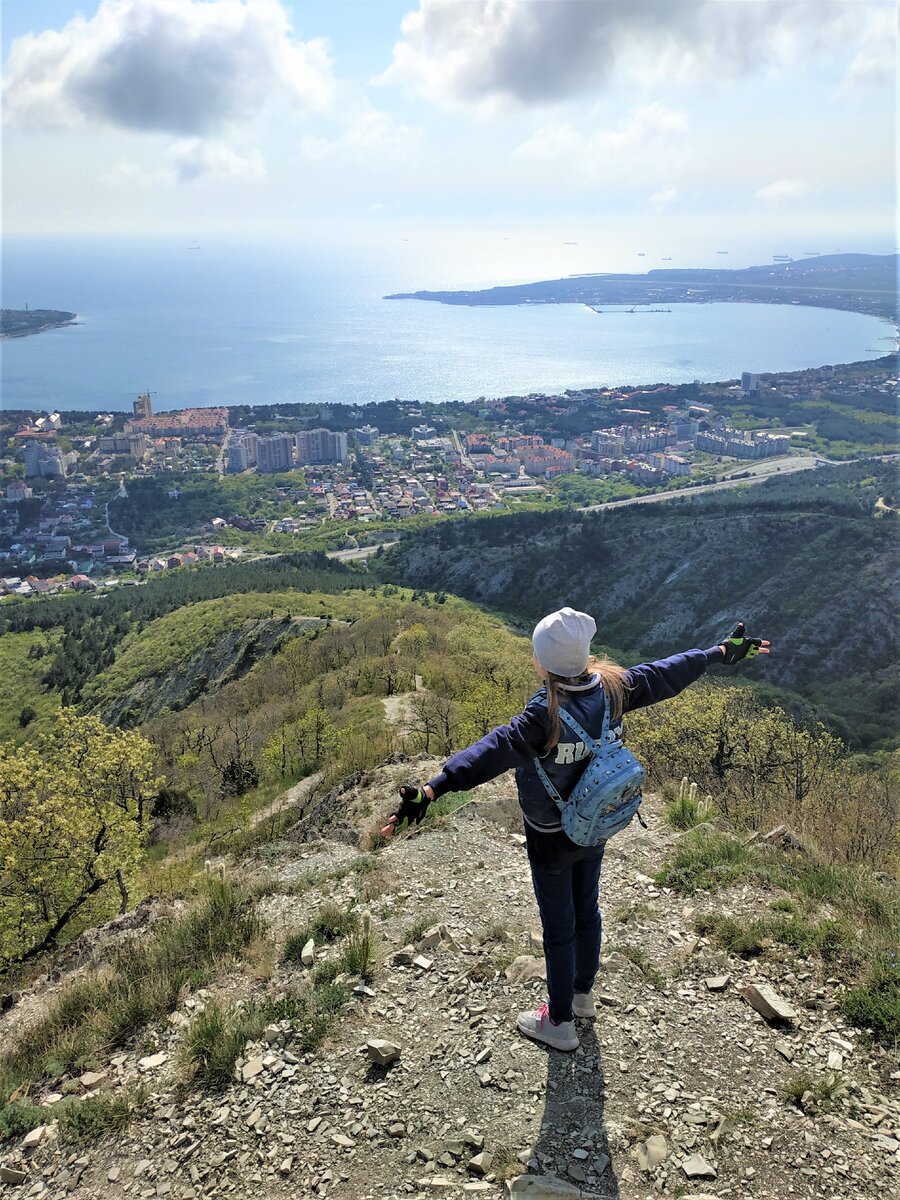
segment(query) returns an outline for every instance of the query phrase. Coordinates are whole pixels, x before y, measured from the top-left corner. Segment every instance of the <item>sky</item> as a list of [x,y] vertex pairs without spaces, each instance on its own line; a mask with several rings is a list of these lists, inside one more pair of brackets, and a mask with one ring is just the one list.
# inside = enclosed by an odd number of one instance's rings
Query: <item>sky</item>
[[792,249],[892,251],[895,225],[895,5],[885,0],[2,0],[2,214],[4,235],[138,234],[372,241],[388,236],[531,230],[542,235],[653,241],[742,238]]

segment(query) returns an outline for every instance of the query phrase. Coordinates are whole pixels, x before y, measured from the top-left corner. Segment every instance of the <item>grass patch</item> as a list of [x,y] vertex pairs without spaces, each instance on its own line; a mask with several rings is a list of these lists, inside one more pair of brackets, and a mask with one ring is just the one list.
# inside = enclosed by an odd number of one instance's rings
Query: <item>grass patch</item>
[[132,941],[117,952],[107,966],[86,975],[63,990],[40,1022],[30,1029],[27,1043],[0,1056],[0,1105],[7,1104],[15,1091],[21,1100],[30,1087],[46,1079],[77,1072],[111,1050],[129,1043],[144,1027],[167,1016],[179,1003],[183,992],[206,982],[219,962],[238,953],[261,934],[261,924],[247,896],[225,881],[209,881],[203,902],[183,917],[157,925],[153,933]]
[[243,1050],[249,1035],[249,1024],[246,1012],[212,1000],[191,1022],[186,1035],[182,1051],[183,1064],[194,1081],[203,1088],[216,1089],[224,1087],[233,1080],[235,1064]]
[[613,948],[620,953],[635,965],[656,990],[664,990],[666,983],[665,978],[659,970],[650,963],[645,951],[637,946],[627,945],[617,945]]
[[900,964],[896,950],[885,950],[876,955],[870,964],[861,984],[846,993],[841,1002],[841,1010],[846,1017],[856,1025],[869,1031],[873,1039],[890,1048],[896,1048],[900,1043]]
[[378,939],[376,931],[372,928],[370,920],[367,916],[363,922],[362,928],[350,934],[338,957],[342,971],[368,979],[373,975],[378,948]]
[[60,1103],[52,1111],[52,1115],[58,1118],[60,1136],[63,1140],[73,1142],[93,1141],[125,1128],[144,1102],[143,1091],[131,1095],[113,1096],[97,1096]]
[[696,918],[694,924],[696,932],[712,938],[716,944],[729,953],[747,958],[756,956],[778,944],[788,947],[805,957],[817,954],[827,962],[832,962],[852,951],[856,939],[852,930],[840,921],[827,919],[814,923],[798,916],[784,917],[769,917],[747,920],[717,914],[705,913]]
[[749,874],[752,860],[750,850],[738,839],[728,834],[699,830],[681,839],[673,857],[654,878],[658,884],[670,887],[683,894],[689,895],[699,890],[714,890],[741,880]]
[[769,902],[769,908],[774,912],[794,913],[798,910],[795,902],[785,897],[783,898],[777,898]]
[[506,943],[509,939],[510,935],[503,924],[499,923],[494,923],[479,932],[477,940],[482,945],[492,942]]
[[671,827],[680,830],[688,830],[708,820],[712,812],[711,797],[704,798],[699,796],[697,783],[691,783],[685,778],[681,782],[678,793],[664,807],[664,818]]
[[299,962],[303,948],[311,937],[316,945],[332,943],[356,930],[359,924],[359,919],[356,913],[342,908],[332,901],[326,901],[304,927],[291,933],[286,940],[282,957],[285,962]]
[[405,931],[403,937],[403,945],[415,944],[422,937],[426,930],[438,923],[438,918],[431,915],[425,915],[416,919]]
[[840,1098],[846,1091],[846,1086],[832,1074],[816,1077],[806,1071],[792,1076],[785,1082],[780,1091],[781,1098],[809,1114],[830,1112],[838,1107]]
[[439,824],[446,817],[466,804],[471,797],[471,791],[463,791],[459,792],[450,792],[430,803],[423,821],[423,825]]

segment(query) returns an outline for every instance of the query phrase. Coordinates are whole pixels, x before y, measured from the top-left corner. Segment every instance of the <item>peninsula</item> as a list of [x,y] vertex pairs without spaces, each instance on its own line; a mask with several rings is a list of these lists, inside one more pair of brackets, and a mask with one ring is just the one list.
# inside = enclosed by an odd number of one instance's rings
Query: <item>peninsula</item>
[[29,309],[23,310],[3,309],[0,312],[0,340],[15,337],[20,337],[70,325],[76,322],[77,313],[57,310]]
[[719,302],[790,303],[855,311],[896,321],[898,255],[839,254],[739,269],[654,269],[642,274],[580,274],[554,280],[468,291],[421,291],[388,295],[384,299],[421,299],[461,306],[580,303],[594,307],[605,304],[630,305]]

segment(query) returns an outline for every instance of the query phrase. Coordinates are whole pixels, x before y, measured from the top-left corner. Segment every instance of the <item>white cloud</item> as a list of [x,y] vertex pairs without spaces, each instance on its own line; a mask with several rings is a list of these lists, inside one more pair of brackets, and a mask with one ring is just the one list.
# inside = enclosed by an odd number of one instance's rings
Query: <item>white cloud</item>
[[263,158],[259,151],[253,150],[245,155],[239,154],[220,142],[206,142],[196,138],[179,140],[170,149],[175,177],[179,183],[189,183],[206,176],[252,179],[261,178],[266,172]]
[[342,161],[387,160],[397,162],[409,160],[421,149],[425,132],[419,127],[408,126],[394,120],[388,113],[372,108],[364,108],[349,117],[337,135],[331,139],[314,136],[303,137],[300,146],[303,157],[311,161],[338,160]]
[[660,189],[653,193],[649,198],[651,203],[656,211],[662,211],[677,200],[680,194],[679,188],[672,186],[668,186]]
[[859,4],[848,0],[652,0],[420,0],[418,9],[405,15],[391,64],[377,82],[411,84],[422,94],[441,103],[486,106],[547,103],[599,91],[619,72],[643,78],[725,78],[801,61],[822,47],[851,52],[864,36]]
[[809,188],[805,182],[795,179],[780,179],[756,190],[754,194],[756,199],[771,207],[802,198],[808,194]]
[[272,98],[280,96],[305,109],[326,109],[332,100],[333,85],[326,45],[322,40],[299,41],[293,35],[288,15],[277,0],[103,0],[92,19],[77,15],[61,30],[24,35],[13,42],[8,58],[4,88],[5,121],[38,129],[93,124],[187,135],[203,135],[231,121],[251,118]]
[[[516,157],[540,161],[571,158],[583,173],[593,177],[619,174],[641,163],[645,163],[647,172],[655,174],[659,163],[665,158],[671,144],[688,130],[688,117],[683,111],[671,109],[657,102],[632,110],[617,126],[585,133],[566,123],[541,125],[514,152]],[[648,161],[648,155],[653,155],[653,166]]]
[[207,177],[222,179],[259,179],[265,175],[265,164],[262,154],[256,149],[240,154],[221,142],[207,141],[198,138],[178,139],[169,147],[167,161],[159,166],[149,167],[127,161],[119,163],[100,177],[100,182],[113,187],[128,187],[136,185],[143,188],[190,184]]

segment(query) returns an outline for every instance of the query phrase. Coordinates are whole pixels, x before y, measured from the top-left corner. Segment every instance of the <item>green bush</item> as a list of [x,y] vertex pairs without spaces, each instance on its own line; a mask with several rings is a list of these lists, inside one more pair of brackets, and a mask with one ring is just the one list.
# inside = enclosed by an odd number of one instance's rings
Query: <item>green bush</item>
[[712,890],[737,882],[749,873],[751,859],[750,850],[740,841],[729,834],[699,830],[680,839],[673,858],[655,876],[656,882],[684,894],[691,894],[699,889]]
[[361,930],[350,935],[339,956],[339,960],[342,970],[350,974],[358,975],[363,978],[368,978],[373,974],[378,945],[378,938],[367,917]]

